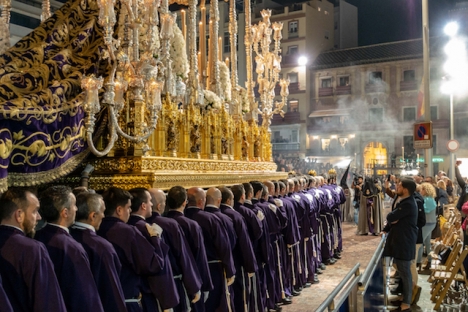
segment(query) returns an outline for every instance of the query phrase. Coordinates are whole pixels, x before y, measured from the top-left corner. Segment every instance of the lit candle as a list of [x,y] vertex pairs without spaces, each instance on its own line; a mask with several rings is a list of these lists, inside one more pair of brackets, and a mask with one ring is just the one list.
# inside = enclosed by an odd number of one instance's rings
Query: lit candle
[[419,154],[417,154],[417,163],[419,163]]
[[201,57],[201,53],[199,50],[197,57],[198,55],[198,69],[199,79],[202,75],[202,70]]
[[402,153],[403,161],[405,161],[404,149],[404,145],[402,148]]
[[222,38],[220,35],[218,38],[218,60],[221,61],[222,61]]
[[199,39],[199,44],[201,55],[201,66],[202,70],[200,72],[203,78],[203,70],[205,70],[206,64],[206,30],[205,26],[206,20],[206,9],[203,5],[203,7],[201,7],[201,15]]
[[186,14],[185,10],[181,10],[181,14],[182,28],[182,32],[185,40],[186,38]]

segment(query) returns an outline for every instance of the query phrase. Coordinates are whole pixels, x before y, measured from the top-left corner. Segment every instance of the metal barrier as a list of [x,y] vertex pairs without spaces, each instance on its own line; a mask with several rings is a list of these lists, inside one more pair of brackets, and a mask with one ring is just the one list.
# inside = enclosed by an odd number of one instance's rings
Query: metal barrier
[[380,311],[385,308],[386,300],[385,274],[384,269],[385,266],[383,261],[382,256],[386,241],[386,235],[382,235],[382,239],[377,248],[365,271],[361,276],[358,282],[357,297],[357,312],[362,312],[372,310]]
[[381,241],[378,246],[365,271],[361,275],[359,270],[360,262],[353,267],[325,300],[317,309],[318,312],[328,311],[353,312],[376,311],[386,310],[385,306],[387,299],[387,288],[386,288],[388,276],[384,270],[386,266],[382,257],[387,235],[383,235]]
[[[350,296],[355,289],[359,279],[360,275],[359,268],[361,263],[357,263],[347,274],[320,306],[318,307],[316,311],[321,312],[326,310],[331,311],[337,311],[335,306],[339,308],[347,301],[355,296]],[[340,293],[341,295],[339,299],[335,305],[335,297]]]

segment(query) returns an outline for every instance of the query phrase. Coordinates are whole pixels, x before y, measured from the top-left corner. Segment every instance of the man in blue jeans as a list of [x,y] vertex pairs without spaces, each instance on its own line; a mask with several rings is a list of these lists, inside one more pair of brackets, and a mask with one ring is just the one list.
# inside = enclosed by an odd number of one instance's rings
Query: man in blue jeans
[[414,261],[416,243],[418,231],[417,223],[418,209],[413,196],[412,196],[416,189],[416,184],[412,179],[402,178],[397,185],[396,192],[398,196],[394,205],[394,210],[387,215],[387,222],[382,232],[388,233],[387,241],[384,250],[383,257],[392,257],[400,275],[403,288],[401,301],[399,300],[400,306],[395,311],[411,311],[410,307],[412,298],[412,279],[410,266],[412,261]]

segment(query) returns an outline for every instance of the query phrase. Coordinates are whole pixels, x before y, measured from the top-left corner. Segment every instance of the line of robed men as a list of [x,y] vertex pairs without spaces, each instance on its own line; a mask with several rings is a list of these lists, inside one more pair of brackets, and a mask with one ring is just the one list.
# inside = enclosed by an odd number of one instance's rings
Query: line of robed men
[[[252,311],[281,310],[280,304],[289,304],[293,295],[299,295],[302,288],[318,282],[317,273],[338,259],[342,250],[340,205],[346,200],[343,190],[335,184],[325,184],[323,178],[306,176],[287,180],[245,183],[228,187],[212,188],[207,191],[195,187],[188,190],[178,186],[172,188],[166,196],[161,190],[137,188],[128,192],[114,187],[109,188],[102,196],[84,191],[75,196],[68,187],[60,186],[51,187],[42,194],[40,204],[31,192],[22,193],[25,201],[15,199],[14,191],[5,193],[0,200],[0,271],[6,296],[0,291],[0,301],[9,301],[13,311],[176,311]],[[47,223],[35,235],[36,241],[25,237],[34,235],[34,229],[16,216],[23,206],[38,209],[37,221],[43,216]],[[3,205],[13,206],[14,215],[3,211]],[[24,261],[28,256],[38,261]]]

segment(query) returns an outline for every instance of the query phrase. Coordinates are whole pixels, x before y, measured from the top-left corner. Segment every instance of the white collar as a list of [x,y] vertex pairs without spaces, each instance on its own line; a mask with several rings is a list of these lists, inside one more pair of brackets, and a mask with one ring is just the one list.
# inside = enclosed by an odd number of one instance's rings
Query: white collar
[[252,201],[247,199],[246,200],[245,198],[244,203],[251,204],[252,204]]
[[147,219],[142,216],[138,214],[131,214],[132,216],[136,216],[141,218],[141,219],[145,220]]
[[68,228],[57,224],[51,223],[47,223],[47,224],[58,227],[63,229],[68,233],[69,233],[69,229]]
[[208,204],[210,205],[206,205],[206,207],[209,207],[219,209],[219,207],[217,207],[214,205]]
[[91,225],[86,223],[80,222],[75,222],[75,224],[71,227],[74,227],[82,229],[88,229],[94,232],[96,231],[94,227]]
[[19,230],[24,233],[24,231],[20,228],[16,226],[8,224],[2,224],[0,225],[11,227]]

